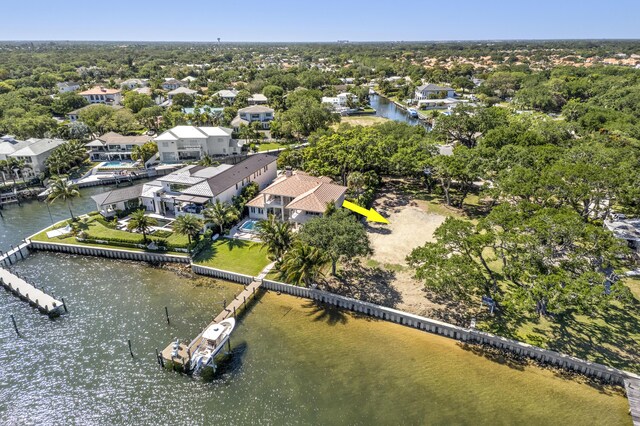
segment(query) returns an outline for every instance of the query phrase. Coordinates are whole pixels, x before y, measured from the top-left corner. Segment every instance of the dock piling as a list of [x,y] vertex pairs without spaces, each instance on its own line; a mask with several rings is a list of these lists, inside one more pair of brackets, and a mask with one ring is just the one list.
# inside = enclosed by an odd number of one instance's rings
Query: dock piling
[[170,325],[170,320],[167,306],[165,306],[165,312],[167,324]]
[[62,304],[63,302],[63,307],[65,311],[65,313],[68,313],[68,311],[64,298],[61,298]]
[[20,337],[20,334],[15,320],[14,315],[10,315],[14,328],[15,331],[18,337]]
[[130,338],[128,341],[128,345],[131,357],[134,358],[134,355],[132,351],[132,346]]

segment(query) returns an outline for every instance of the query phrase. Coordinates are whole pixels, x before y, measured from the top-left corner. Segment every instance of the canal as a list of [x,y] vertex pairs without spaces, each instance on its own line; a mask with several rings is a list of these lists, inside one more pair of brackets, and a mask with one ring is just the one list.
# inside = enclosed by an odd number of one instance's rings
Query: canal
[[[334,309],[324,310],[306,300],[267,292],[255,303],[232,336],[232,353],[212,383],[161,370],[155,361],[155,352],[174,338],[188,339],[196,335],[240,288],[237,284],[206,278],[185,278],[167,270],[136,263],[40,252],[15,266],[17,272],[68,302],[70,314],[52,321],[5,292],[0,292],[0,364],[0,423],[14,425],[53,423],[102,424],[328,424],[332,425],[409,424],[550,424],[579,425],[630,424],[626,399],[619,393],[560,377],[551,371],[492,358],[449,339]],[[52,222],[44,204],[31,202],[5,208],[0,224],[2,250]],[[83,197],[73,202],[75,214],[96,209],[89,195],[103,191],[105,187],[83,190]],[[53,221],[68,217],[65,205],[51,206]],[[16,337],[8,316],[14,314],[23,337]],[[126,340],[131,339],[135,358],[130,357]],[[166,324],[164,306],[169,310],[171,325]]]
[[372,108],[376,110],[375,116],[383,117],[392,120],[407,123],[413,125],[422,125],[426,126],[427,125],[416,118],[412,117],[404,110],[400,108],[393,102],[383,96],[376,94],[372,94],[370,97],[370,104]]

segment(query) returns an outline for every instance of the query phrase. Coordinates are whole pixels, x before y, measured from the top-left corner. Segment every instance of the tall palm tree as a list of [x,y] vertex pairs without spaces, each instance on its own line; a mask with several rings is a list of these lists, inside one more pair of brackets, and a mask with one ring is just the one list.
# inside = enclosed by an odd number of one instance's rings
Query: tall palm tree
[[51,189],[47,199],[51,205],[53,203],[57,200],[61,200],[67,203],[71,217],[72,221],[76,221],[71,208],[73,199],[81,196],[79,191],[77,185],[73,185],[65,179],[60,177],[53,178],[53,182],[50,188]]
[[190,214],[185,214],[187,215],[180,216],[176,218],[172,225],[174,232],[183,235],[187,235],[189,244],[190,245],[192,241],[192,237],[195,238],[199,233],[202,229],[203,225],[202,221],[195,216]]
[[321,274],[321,269],[328,261],[327,257],[322,251],[317,248],[298,242],[285,254],[281,263],[277,268],[282,278],[289,283],[299,285],[310,286]]
[[269,251],[278,262],[281,259],[284,253],[291,247],[293,240],[293,235],[290,222],[281,222],[273,215],[269,215],[268,219],[258,222],[258,236],[263,242]]
[[205,218],[205,222],[213,224],[219,227],[220,233],[221,235],[223,232],[224,226],[233,221],[238,219],[239,214],[235,208],[230,204],[226,202],[221,202],[217,199],[215,203],[205,209],[203,213]]
[[145,211],[141,209],[136,211],[132,213],[130,218],[127,224],[127,229],[131,231],[132,230],[142,233],[144,242],[147,243],[147,235],[151,228],[151,227],[156,226],[158,222],[155,218],[145,215]]

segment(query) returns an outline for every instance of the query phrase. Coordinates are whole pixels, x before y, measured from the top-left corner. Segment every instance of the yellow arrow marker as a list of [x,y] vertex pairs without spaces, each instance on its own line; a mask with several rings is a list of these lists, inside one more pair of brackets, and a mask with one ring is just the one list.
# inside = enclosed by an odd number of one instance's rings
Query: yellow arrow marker
[[372,208],[368,210],[362,207],[348,201],[344,199],[342,206],[343,207],[353,211],[366,217],[367,221],[372,222],[376,222],[388,224],[390,222],[382,216]]

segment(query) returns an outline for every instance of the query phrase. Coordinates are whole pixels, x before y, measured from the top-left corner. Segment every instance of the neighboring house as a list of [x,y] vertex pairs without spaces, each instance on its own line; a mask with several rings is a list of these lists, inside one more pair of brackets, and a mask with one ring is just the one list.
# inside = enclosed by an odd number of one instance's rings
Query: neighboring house
[[114,216],[117,210],[124,210],[130,206],[140,205],[150,212],[169,217],[191,214],[202,217],[202,211],[206,205],[218,201],[232,203],[233,197],[240,194],[243,188],[252,182],[256,182],[260,189],[265,189],[277,176],[277,157],[266,154],[256,154],[233,166],[224,164],[214,167],[206,167],[191,165],[142,185],[109,192],[92,197],[96,203],[99,211],[106,217]]
[[249,107],[238,109],[238,115],[232,120],[231,124],[236,132],[239,129],[241,125],[248,125],[254,122],[260,122],[262,129],[269,129],[270,121],[272,121],[274,117],[274,109],[266,106],[254,105]]
[[58,92],[62,94],[63,93],[73,92],[79,90],[80,88],[80,83],[74,82],[59,82],[61,83],[57,83]]
[[36,138],[31,138],[24,141],[26,142],[24,146],[12,153],[8,155],[19,160],[23,160],[28,167],[22,172],[25,177],[34,176],[46,170],[45,160],[51,155],[53,150],[66,142],[65,140],[44,138],[40,139]]
[[219,97],[224,101],[230,104],[233,104],[238,93],[238,91],[233,89],[229,90],[221,90],[213,94]]
[[91,197],[96,204],[97,210],[106,218],[112,218],[116,215],[118,211],[130,210],[140,206],[141,202],[140,199],[144,185],[135,185],[95,195]]
[[266,96],[262,94],[252,94],[248,99],[248,104],[251,105],[262,105],[267,104],[268,100]]
[[455,98],[455,93],[454,89],[448,86],[441,86],[430,83],[418,87],[415,91],[415,99],[418,100],[438,98]]
[[148,80],[144,79],[131,78],[120,83],[121,88],[126,88],[132,90],[136,88],[144,88],[148,86]]
[[170,91],[169,91],[167,95],[169,100],[172,100],[175,95],[180,94],[185,94],[194,97],[199,93],[195,90],[190,89],[185,87],[179,87],[175,89]]
[[168,163],[186,161],[198,161],[206,155],[213,156],[236,154],[240,154],[242,147],[242,142],[231,138],[232,130],[224,127],[199,127],[182,125],[173,128],[164,132],[154,139],[157,144],[161,162]]
[[347,92],[343,92],[334,97],[322,97],[322,103],[330,104],[335,108],[347,108],[350,98],[356,104],[359,98],[355,95]]
[[7,160],[10,154],[11,154],[27,145],[27,142],[25,141],[15,139],[15,136],[9,135],[5,135],[0,137],[0,160]]
[[627,241],[628,246],[640,256],[640,219],[628,219],[622,215],[614,215],[613,219],[604,220],[605,227],[611,231],[614,235],[616,237]]
[[132,92],[135,92],[140,94],[144,94],[150,96],[152,96],[152,92],[153,93],[151,88],[147,86],[148,87],[140,87],[132,88]]
[[333,183],[329,177],[315,177],[299,172],[287,171],[245,205],[249,208],[249,217],[253,219],[266,219],[270,214],[282,221],[288,221],[301,225],[311,218],[321,216],[325,211],[329,203],[334,203],[337,208],[342,205],[347,188]]
[[122,94],[120,89],[112,89],[106,88],[102,86],[96,86],[90,89],[79,93],[79,95],[83,96],[90,104],[104,104],[117,105],[121,104]]
[[187,83],[185,84],[188,84],[192,82],[197,80],[197,78],[192,76],[188,76],[184,78],[180,81]]
[[[75,122],[79,120],[81,112],[87,109],[94,107],[95,106],[91,104],[80,108],[67,113],[67,116],[70,122]],[[124,107],[120,105],[106,105],[109,106],[117,110],[117,109],[121,109]]]
[[171,78],[164,80],[166,81],[161,84],[161,86],[164,90],[169,91],[174,90],[180,87],[186,87],[187,83]]
[[120,160],[131,160],[131,154],[134,147],[143,145],[148,142],[152,141],[152,137],[144,135],[134,136],[124,136],[114,132],[108,132],[86,145],[90,150],[90,161],[97,161]]

